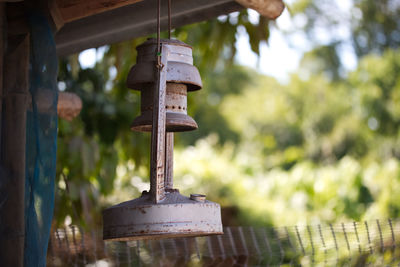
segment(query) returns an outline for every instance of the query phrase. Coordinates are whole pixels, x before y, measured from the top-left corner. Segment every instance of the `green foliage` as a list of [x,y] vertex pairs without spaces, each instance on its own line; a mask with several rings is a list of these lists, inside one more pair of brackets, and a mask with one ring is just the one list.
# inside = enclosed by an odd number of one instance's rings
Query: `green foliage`
[[244,152],[232,154],[232,148],[228,146],[217,149],[213,140],[209,138],[198,142],[195,147],[178,152],[176,156],[176,185],[186,193],[207,193],[210,199],[217,201],[224,205],[233,205],[239,207],[240,211],[239,223],[254,225],[271,223],[278,226],[310,223],[314,224],[341,221],[371,219],[386,217],[398,217],[399,204],[396,192],[400,186],[400,166],[398,160],[392,158],[384,164],[376,161],[361,165],[357,160],[346,156],[334,164],[326,165],[317,165],[309,161],[303,161],[297,164],[288,171],[275,167],[266,172],[256,163],[260,160]]
[[173,35],[178,39],[196,47],[193,52],[195,65],[200,69],[200,73],[212,70],[216,66],[221,69],[226,67],[226,65],[232,65],[234,57],[236,53],[236,37],[238,30],[245,29],[249,37],[251,48],[258,56],[260,52],[259,47],[262,42],[267,42],[269,38],[269,33],[270,21],[265,18],[260,17],[259,22],[255,24],[249,21],[249,15],[247,9],[240,12],[235,12],[225,16],[221,16],[217,19],[186,26],[175,30]]
[[258,76],[253,83],[243,89],[240,94],[229,94],[222,99],[219,108],[229,125],[241,138],[239,142],[218,146],[217,135],[212,135],[200,141],[193,147],[181,150],[176,155],[176,174],[179,185],[186,193],[195,192],[206,193],[221,203],[240,207],[240,223],[266,223],[271,222],[276,225],[302,223],[312,223],[370,219],[382,217],[398,217],[398,200],[395,193],[400,184],[400,173],[398,152],[399,132],[396,120],[397,112],[385,112],[389,118],[384,118],[390,127],[380,130],[381,120],[377,118],[378,128],[373,128],[368,120],[372,114],[379,118],[370,101],[365,101],[366,95],[372,94],[374,100],[384,107],[395,107],[389,103],[394,99],[373,92],[370,87],[380,91],[385,89],[373,83],[385,80],[389,85],[386,90],[390,96],[398,91],[399,77],[386,78],[389,71],[398,67],[399,51],[387,51],[382,57],[374,56],[367,57],[361,61],[359,69],[350,74],[350,80],[334,84],[330,83],[322,76],[312,76],[306,82],[293,75],[290,85],[283,86],[269,77]]
[[362,19],[354,23],[353,28],[353,40],[355,49],[358,55],[361,56],[371,53],[381,53],[389,48],[398,48],[400,41],[400,30],[399,26],[400,20],[400,6],[397,1],[389,0],[374,1],[372,0],[357,0],[354,7],[356,14],[360,15],[361,12]]
[[387,49],[398,49],[400,42],[400,6],[398,1],[388,0],[377,1],[371,0],[355,0],[347,7],[348,2],[340,1],[314,0],[296,0],[289,8],[292,14],[294,23],[301,21],[297,26],[296,32],[305,33],[310,41],[314,49],[307,53],[303,61],[307,64],[303,66],[313,73],[324,72],[330,79],[337,80],[343,77],[345,73],[343,69],[343,56],[341,59],[340,54],[346,46],[351,48],[359,59],[371,53],[381,54]]
[[384,136],[391,136],[399,134],[400,112],[399,104],[400,94],[400,84],[397,74],[400,70],[400,56],[397,50],[388,50],[382,57],[376,56],[370,56],[361,62],[358,70],[350,76],[349,81],[352,86],[359,89],[360,97],[363,107],[362,114],[366,121],[373,119],[377,121],[377,131]]

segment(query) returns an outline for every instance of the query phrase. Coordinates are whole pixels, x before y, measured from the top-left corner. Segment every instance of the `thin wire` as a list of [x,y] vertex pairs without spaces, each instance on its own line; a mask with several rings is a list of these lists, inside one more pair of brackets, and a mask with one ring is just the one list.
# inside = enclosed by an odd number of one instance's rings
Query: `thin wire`
[[171,23],[172,25],[171,18],[171,0],[168,0],[168,38],[171,39]]
[[160,15],[161,5],[160,0],[157,0],[157,52],[158,60],[160,60],[161,47],[160,46]]

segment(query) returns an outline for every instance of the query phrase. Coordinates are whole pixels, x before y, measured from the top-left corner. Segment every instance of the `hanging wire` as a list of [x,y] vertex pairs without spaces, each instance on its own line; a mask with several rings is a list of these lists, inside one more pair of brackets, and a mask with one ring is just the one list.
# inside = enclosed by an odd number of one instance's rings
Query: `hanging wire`
[[160,14],[161,4],[160,0],[157,0],[157,51],[158,65],[160,65],[161,48],[160,45]]
[[[157,67],[160,68],[161,64],[161,43],[160,39],[161,23],[161,17],[160,19],[161,13],[161,0],[157,0]],[[168,0],[168,39],[171,39],[172,17],[171,19],[171,0]]]
[[171,39],[171,26],[172,28],[171,23],[172,25],[171,16],[171,0],[168,0],[168,38]]
[[[158,51],[158,56],[160,56],[160,51],[161,53],[160,46],[160,35],[161,27],[160,23],[161,9],[161,0],[157,0],[157,42],[158,48],[157,53]],[[171,0],[168,0],[168,38],[171,39],[172,17],[171,19]]]
[[[160,67],[161,61],[160,63],[161,51],[160,35],[161,27],[160,23],[161,9],[161,0],[157,0],[157,57],[158,67]],[[172,25],[171,10],[171,0],[168,0],[168,39],[171,39],[171,29]]]

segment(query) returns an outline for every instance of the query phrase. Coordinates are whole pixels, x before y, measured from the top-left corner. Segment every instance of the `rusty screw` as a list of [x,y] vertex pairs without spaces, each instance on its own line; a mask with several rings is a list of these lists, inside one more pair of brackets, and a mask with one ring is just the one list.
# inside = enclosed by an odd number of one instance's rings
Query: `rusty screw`
[[190,197],[190,199],[198,202],[205,202],[206,198],[206,195],[200,194],[191,194]]

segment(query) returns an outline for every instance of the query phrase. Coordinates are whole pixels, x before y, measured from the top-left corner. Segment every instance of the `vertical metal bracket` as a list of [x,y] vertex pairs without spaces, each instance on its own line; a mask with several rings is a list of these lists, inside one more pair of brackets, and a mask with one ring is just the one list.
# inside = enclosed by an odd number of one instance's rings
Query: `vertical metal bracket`
[[161,59],[156,61],[156,83],[154,89],[153,109],[152,120],[151,145],[150,174],[150,190],[151,198],[154,203],[158,203],[165,198],[165,190],[164,186],[165,172],[165,165],[166,121],[166,109],[165,111],[166,93],[167,63],[169,51],[167,45],[161,44],[161,55],[156,55]]
[[165,160],[166,164],[165,175],[165,189],[168,190],[173,189],[173,159],[174,139],[174,133],[172,132],[167,132],[166,135],[166,142],[165,147],[166,145]]

